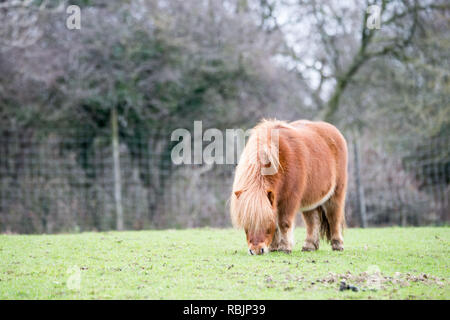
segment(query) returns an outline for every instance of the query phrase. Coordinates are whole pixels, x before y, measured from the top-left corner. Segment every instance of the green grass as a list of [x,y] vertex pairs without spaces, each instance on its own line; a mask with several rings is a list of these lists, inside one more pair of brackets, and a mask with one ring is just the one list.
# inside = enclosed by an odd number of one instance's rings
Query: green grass
[[[43,235],[0,235],[0,299],[446,299],[450,298],[449,277],[450,228],[413,228],[347,229],[345,233],[345,252],[333,252],[324,241],[317,252],[300,252],[305,232],[301,227],[296,229],[297,244],[291,254],[273,253],[263,256],[248,256],[244,232],[228,229],[204,229]],[[359,288],[359,292],[339,291],[339,284],[342,279]],[[76,284],[78,275],[80,280],[79,291]]]

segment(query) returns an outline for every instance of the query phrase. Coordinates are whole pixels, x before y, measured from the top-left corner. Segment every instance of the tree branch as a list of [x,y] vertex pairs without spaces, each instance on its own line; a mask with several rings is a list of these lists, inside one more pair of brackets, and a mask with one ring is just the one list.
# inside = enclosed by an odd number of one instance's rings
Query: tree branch
[[[368,17],[367,10],[365,12],[362,23],[362,28],[361,45],[352,62],[343,75],[337,75],[336,80],[337,82],[333,93],[330,98],[324,111],[322,118],[326,121],[332,121],[339,108],[340,98],[351,80],[360,68],[372,58],[392,54],[397,54],[399,50],[403,49],[412,42],[418,23],[418,13],[421,11],[430,9],[435,10],[445,10],[450,9],[450,5],[448,4],[438,5],[418,6],[416,1],[415,5],[398,14],[395,14],[382,24],[389,24],[410,14],[413,14],[413,24],[410,31],[405,39],[399,40],[396,38],[393,39],[394,43],[386,46],[378,51],[372,52],[368,52],[367,48],[372,41],[375,33],[375,31],[366,28],[366,22]],[[383,0],[381,11],[383,13],[386,7],[387,1]]]

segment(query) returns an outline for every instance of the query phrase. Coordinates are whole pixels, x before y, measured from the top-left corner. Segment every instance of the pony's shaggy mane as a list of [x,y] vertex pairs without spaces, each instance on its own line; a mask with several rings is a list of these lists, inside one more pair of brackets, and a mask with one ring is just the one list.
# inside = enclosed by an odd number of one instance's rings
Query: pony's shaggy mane
[[[244,149],[236,169],[230,208],[233,226],[239,228],[243,228],[251,232],[260,231],[265,231],[272,223],[276,222],[276,215],[273,211],[272,206],[268,197],[268,193],[270,186],[263,172],[270,165],[278,170],[282,170],[280,165],[278,140],[273,138],[273,129],[283,128],[293,128],[285,122],[276,120],[262,120],[252,131],[248,141]],[[238,191],[239,197],[234,193]]]

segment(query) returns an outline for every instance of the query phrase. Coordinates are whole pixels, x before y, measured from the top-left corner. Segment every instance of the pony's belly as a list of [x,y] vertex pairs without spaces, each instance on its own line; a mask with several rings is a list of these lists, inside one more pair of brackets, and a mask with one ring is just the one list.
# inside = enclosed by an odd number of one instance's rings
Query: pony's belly
[[335,186],[332,186],[325,196],[324,196],[320,199],[310,204],[306,204],[302,202],[302,204],[300,210],[301,211],[303,212],[313,210],[317,208],[322,205],[330,199],[334,192],[335,188]]

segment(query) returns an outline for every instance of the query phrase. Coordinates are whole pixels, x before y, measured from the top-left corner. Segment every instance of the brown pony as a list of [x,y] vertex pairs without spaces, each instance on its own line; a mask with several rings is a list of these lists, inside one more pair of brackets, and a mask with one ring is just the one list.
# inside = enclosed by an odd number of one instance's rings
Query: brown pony
[[325,122],[314,122],[301,120],[289,123],[275,120],[264,120],[254,128],[244,149],[236,169],[231,200],[231,216],[233,225],[245,230],[250,254],[263,254],[269,251],[278,251],[291,252],[294,242],[293,235],[296,213],[301,210],[307,233],[302,251],[311,251],[319,249],[319,235],[331,242],[332,250],[343,250],[342,230],[345,222],[344,211],[347,182],[347,146],[343,135],[332,125]]

